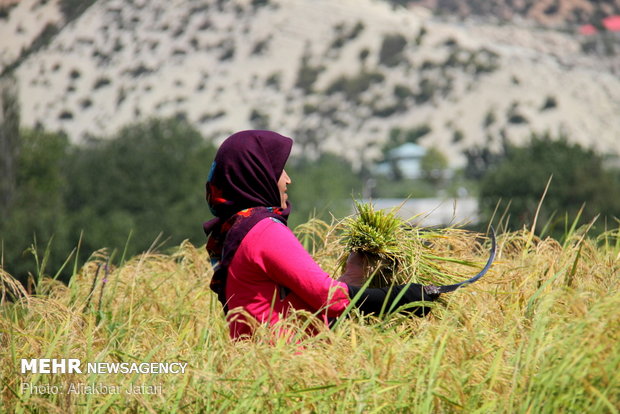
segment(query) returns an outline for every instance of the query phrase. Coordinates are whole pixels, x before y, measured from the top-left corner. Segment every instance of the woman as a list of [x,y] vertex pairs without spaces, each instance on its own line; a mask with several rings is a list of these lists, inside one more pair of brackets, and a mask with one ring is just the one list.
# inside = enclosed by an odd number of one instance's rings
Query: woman
[[[417,284],[398,286],[391,289],[367,289],[363,291],[359,287],[364,264],[360,256],[355,254],[350,255],[344,274],[337,282],[323,271],[307,252],[287,226],[287,219],[291,209],[286,192],[291,180],[284,168],[293,144],[291,139],[271,131],[252,130],[235,133],[221,144],[213,162],[206,187],[208,204],[215,218],[203,225],[208,238],[207,248],[215,268],[210,288],[216,292],[227,316],[231,338],[238,338],[252,335],[252,325],[257,322],[273,325],[294,309],[303,309],[322,316],[325,321],[340,316],[355,297],[354,305],[367,313],[379,313],[386,303],[385,309],[396,308],[411,302],[435,299],[440,295]],[[418,307],[413,310],[418,316],[428,313],[428,308]],[[245,315],[250,315],[255,321],[247,320]],[[246,312],[228,312],[241,309]]]

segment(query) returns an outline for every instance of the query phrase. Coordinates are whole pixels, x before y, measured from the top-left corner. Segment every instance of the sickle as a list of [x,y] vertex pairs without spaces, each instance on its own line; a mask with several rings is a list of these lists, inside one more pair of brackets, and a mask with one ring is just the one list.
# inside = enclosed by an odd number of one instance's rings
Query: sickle
[[429,285],[424,287],[424,291],[426,295],[432,296],[436,295],[437,296],[442,293],[446,293],[454,291],[459,288],[470,284],[475,282],[484,276],[490,268],[494,260],[496,253],[496,241],[494,228],[491,225],[491,237],[492,245],[490,255],[488,260],[484,268],[475,276],[469,279],[462,282],[450,285],[439,286]]

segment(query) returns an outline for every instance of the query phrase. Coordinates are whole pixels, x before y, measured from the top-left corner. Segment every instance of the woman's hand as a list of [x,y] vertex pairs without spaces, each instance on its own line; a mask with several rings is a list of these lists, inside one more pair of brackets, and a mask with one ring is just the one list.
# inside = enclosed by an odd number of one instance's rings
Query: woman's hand
[[353,251],[349,255],[345,267],[345,269],[338,281],[355,286],[362,286],[365,280],[364,280],[367,273],[367,269],[369,265],[367,258],[361,253]]

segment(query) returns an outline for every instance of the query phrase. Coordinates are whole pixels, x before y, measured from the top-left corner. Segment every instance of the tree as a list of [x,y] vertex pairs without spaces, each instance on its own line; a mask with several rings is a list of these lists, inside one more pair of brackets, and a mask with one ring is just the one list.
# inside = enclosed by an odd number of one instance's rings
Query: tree
[[48,133],[37,130],[25,130],[19,134],[19,145],[21,150],[17,159],[17,168],[15,174],[15,194],[6,218],[0,222],[0,232],[3,246],[4,268],[16,277],[25,280],[28,273],[36,273],[34,257],[27,252],[36,240],[37,253],[42,260],[44,251],[48,243],[54,248],[49,251],[46,259],[50,266],[59,268],[73,246],[69,240],[69,236],[64,198],[67,184],[64,173],[66,165],[69,143],[67,137],[61,134]]
[[305,158],[290,160],[287,164],[286,169],[292,181],[288,192],[293,208],[290,222],[292,227],[307,221],[309,217],[315,215],[324,219],[329,219],[330,212],[336,216],[343,216],[351,213],[352,195],[361,191],[361,182],[352,169],[351,165],[344,159],[332,154],[323,154],[316,161]]
[[403,58],[402,54],[407,44],[407,40],[400,34],[393,34],[384,36],[379,53],[379,62],[384,65],[390,67],[397,66]]
[[599,214],[609,217],[620,217],[620,198],[616,197],[620,190],[620,184],[616,175],[604,168],[602,157],[576,144],[569,144],[564,136],[553,140],[548,133],[541,136],[532,135],[529,145],[522,147],[508,146],[505,159],[499,163],[487,173],[482,182],[480,199],[483,212],[488,216],[494,209],[500,199],[511,202],[509,209],[511,226],[515,228],[532,224],[537,207],[549,178],[553,177],[551,184],[541,209],[538,221],[539,228],[549,223],[556,236],[561,234],[560,225],[564,223],[565,214],[574,219],[584,204],[583,221],[589,221]]
[[[15,194],[5,219],[0,222],[0,235],[2,246],[3,268],[23,281],[29,273],[37,274],[34,258],[28,251],[36,240],[38,259],[46,257],[47,267],[43,274],[54,275],[81,240],[81,260],[86,259],[93,251],[103,248],[123,250],[131,232],[132,236],[127,253],[131,255],[147,250],[160,234],[171,244],[175,245],[186,239],[198,245],[206,240],[200,223],[210,218],[204,195],[204,184],[216,149],[186,122],[175,119],[155,119],[128,126],[112,137],[106,139],[94,138],[81,146],[71,146],[66,136],[39,130],[21,132],[19,136],[20,151],[15,172]],[[70,276],[67,269],[60,279]]]
[[13,77],[8,77],[0,81],[0,220],[5,221],[8,217],[9,212],[16,188],[17,162],[17,158],[19,154],[19,126],[20,120],[19,105]]
[[197,244],[204,241],[201,224],[209,216],[204,194],[204,186],[210,163],[214,159],[215,149],[210,143],[205,142],[200,133],[185,121],[172,118],[168,119],[153,119],[126,127],[110,139],[94,139],[85,146],[75,148],[68,172],[71,180],[67,206],[73,217],[72,231],[75,236],[84,230],[84,245],[88,251],[105,247],[122,249],[132,232],[129,254],[133,254],[148,249],[160,233],[169,243],[178,244],[186,238]]
[[431,184],[434,185],[440,185],[444,180],[446,171],[448,167],[448,161],[445,155],[440,150],[435,147],[431,147],[422,158],[420,162],[420,166],[423,178]]

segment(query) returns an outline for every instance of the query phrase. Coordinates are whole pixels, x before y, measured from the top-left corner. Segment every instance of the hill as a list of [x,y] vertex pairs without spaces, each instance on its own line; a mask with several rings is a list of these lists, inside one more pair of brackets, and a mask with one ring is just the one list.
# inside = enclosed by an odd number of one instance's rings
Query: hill
[[[14,70],[19,83],[23,126],[65,131],[76,142],[89,135],[109,135],[128,122],[155,116],[179,116],[195,124],[208,139],[220,140],[232,131],[251,127],[276,129],[297,139],[297,150],[312,153],[332,151],[358,161],[379,157],[384,143],[398,134],[416,136],[422,145],[440,147],[455,164],[464,163],[463,150],[475,147],[499,148],[505,140],[521,142],[533,131],[563,132],[575,141],[604,153],[619,154],[620,110],[620,83],[611,60],[595,58],[582,50],[583,37],[525,23],[496,23],[474,19],[455,21],[437,18],[423,8],[394,8],[386,2],[369,0],[317,1],[298,0],[174,1],[135,1],[99,0],[73,20],[59,17],[58,32],[41,47],[24,56]],[[26,1],[11,9],[8,22],[23,8]],[[60,3],[50,1],[38,7],[60,7]]]
[[[510,21],[518,17],[534,21],[544,25],[559,27],[563,27],[589,23],[596,23],[607,16],[620,14],[620,0],[612,0],[593,1],[585,0],[519,0],[515,1],[497,0],[411,0],[409,4],[423,5],[440,14],[456,15],[462,17],[467,17],[473,15],[483,16]],[[408,3],[404,0],[395,3]]]

